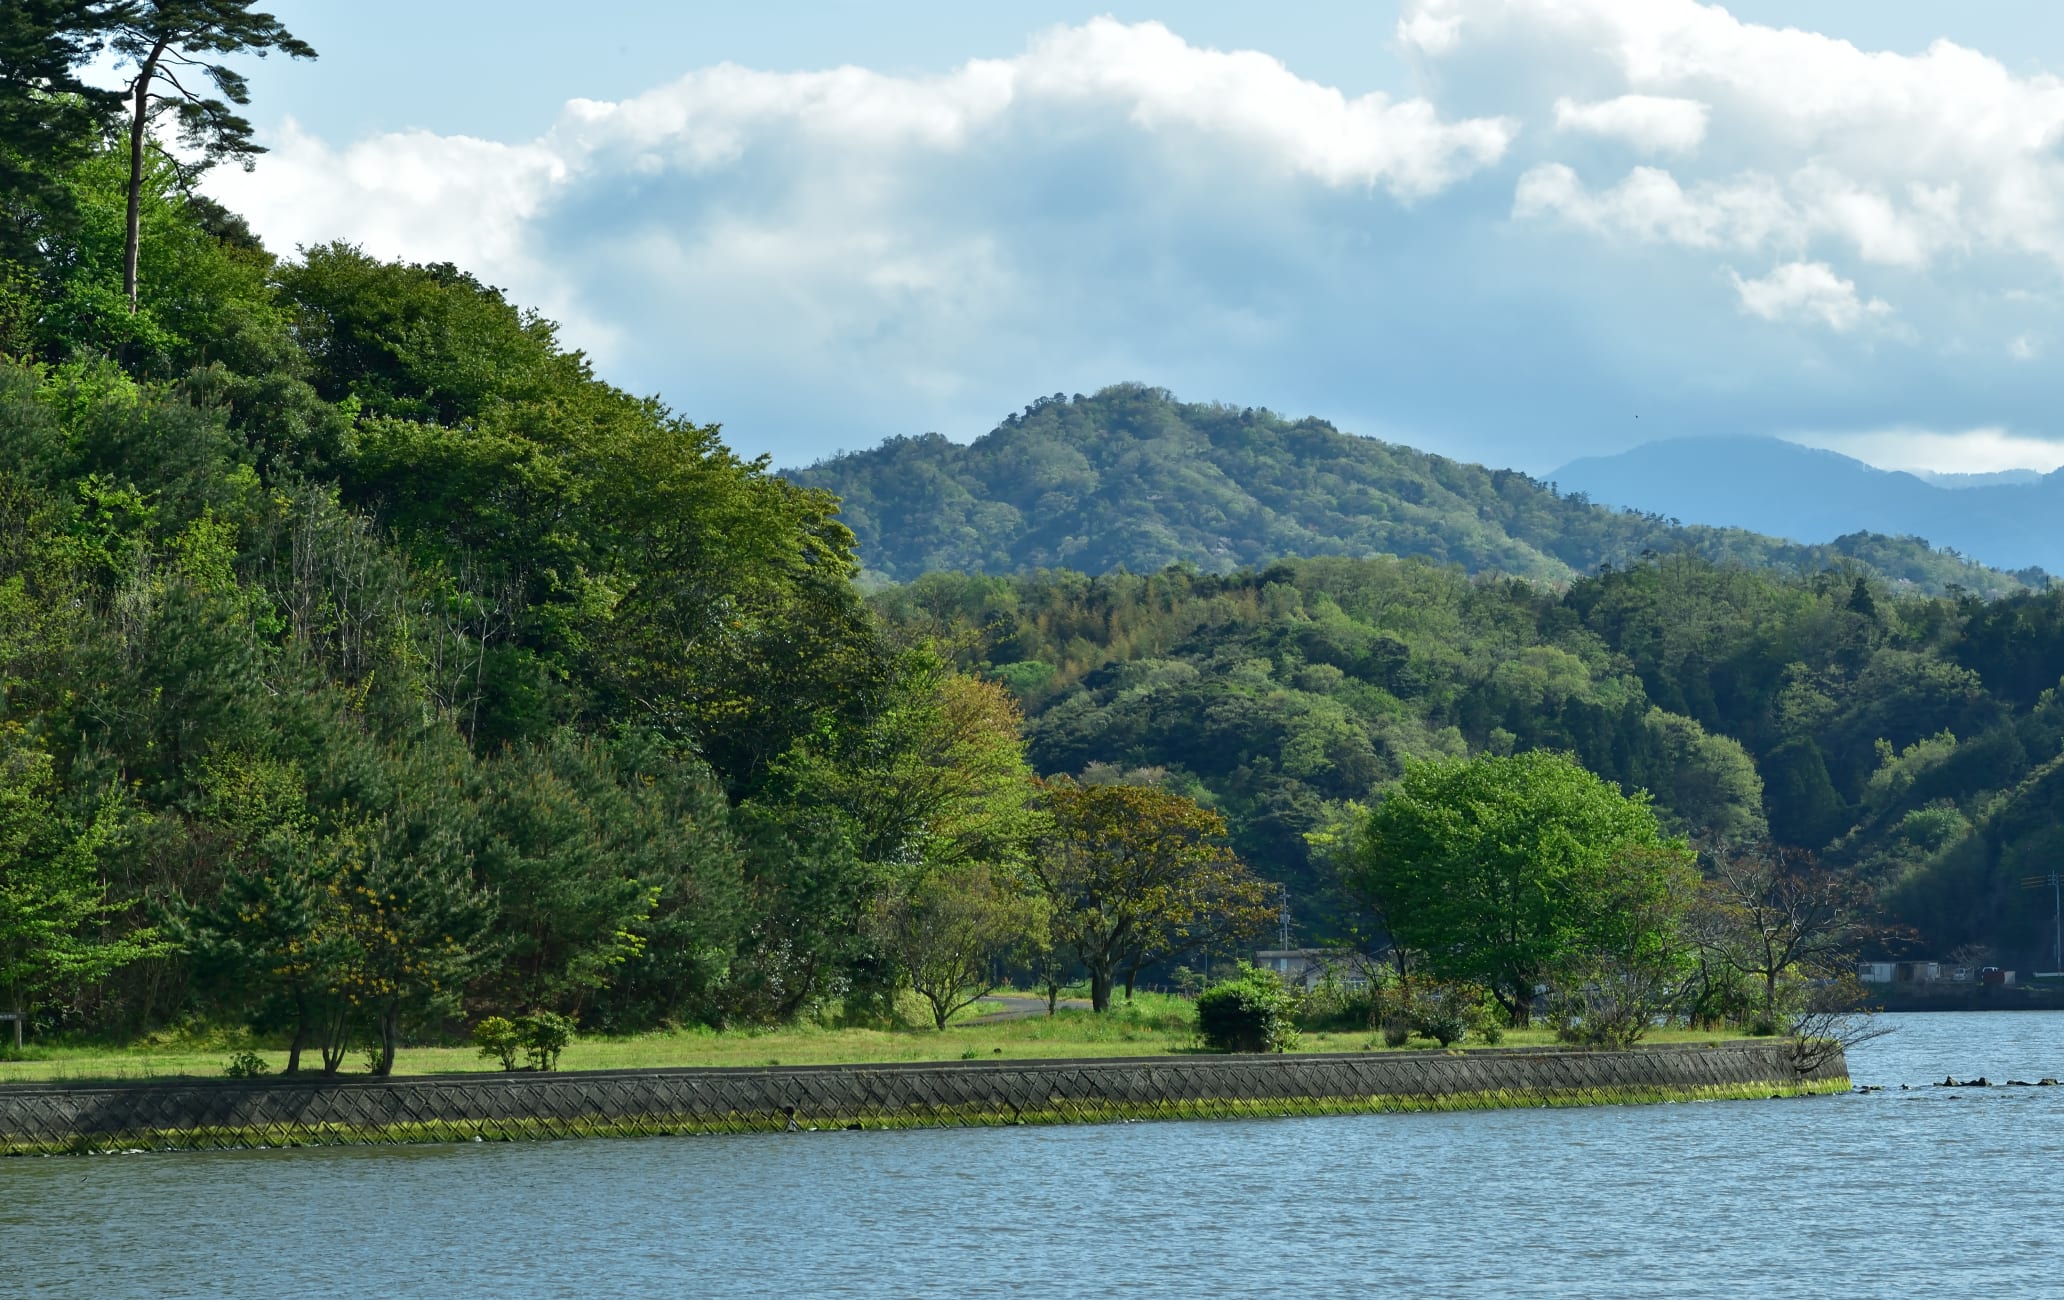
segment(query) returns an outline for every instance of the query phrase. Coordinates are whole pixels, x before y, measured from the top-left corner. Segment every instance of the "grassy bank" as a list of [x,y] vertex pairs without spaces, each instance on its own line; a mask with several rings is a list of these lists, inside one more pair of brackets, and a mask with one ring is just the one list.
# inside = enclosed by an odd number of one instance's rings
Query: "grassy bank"
[[[1142,993],[1131,1005],[1120,1003],[1106,1016],[1064,1007],[1053,1017],[990,1021],[977,1018],[999,1004],[978,1005],[943,1032],[927,1028],[840,1028],[808,1023],[769,1029],[684,1029],[621,1037],[581,1037],[567,1048],[559,1063],[562,1070],[585,1070],[1154,1055],[1194,1050],[1191,1003],[1174,997]],[[164,1035],[128,1046],[31,1044],[19,1060],[0,1060],[0,1083],[54,1080],[116,1080],[222,1076],[234,1052],[253,1051],[275,1072],[284,1067],[287,1054],[276,1045],[210,1033],[202,1036]],[[492,1071],[497,1067],[469,1046],[415,1046],[399,1050],[396,1074],[427,1075]],[[1305,1033],[1299,1050],[1321,1052],[1429,1050],[1434,1044],[1418,1038],[1400,1049],[1386,1049],[1374,1033]],[[1738,1036],[1731,1033],[1672,1029],[1651,1034],[1649,1042],[1710,1042]],[[1555,1042],[1549,1030],[1508,1031],[1503,1046],[1546,1046]],[[344,1071],[362,1075],[366,1067],[354,1052]],[[319,1063],[312,1053],[304,1053],[305,1067]]]

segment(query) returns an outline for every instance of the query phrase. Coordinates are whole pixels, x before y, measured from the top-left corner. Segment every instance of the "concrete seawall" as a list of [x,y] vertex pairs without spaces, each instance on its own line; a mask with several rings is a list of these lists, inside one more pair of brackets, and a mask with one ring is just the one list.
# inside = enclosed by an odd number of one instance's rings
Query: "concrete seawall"
[[1527,1049],[1250,1056],[1208,1056],[440,1076],[397,1079],[180,1080],[144,1083],[0,1086],[0,1154],[22,1154],[499,1140],[851,1128],[946,1127],[1581,1105],[1793,1096],[1847,1090],[1846,1064],[1839,1051],[1812,1052],[1780,1039],[1700,1046],[1660,1046],[1621,1051]]

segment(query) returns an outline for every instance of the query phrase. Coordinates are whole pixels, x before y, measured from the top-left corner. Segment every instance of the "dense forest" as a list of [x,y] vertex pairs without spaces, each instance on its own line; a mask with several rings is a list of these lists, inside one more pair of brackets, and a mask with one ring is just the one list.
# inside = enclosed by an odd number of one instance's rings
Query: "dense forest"
[[1015,577],[933,574],[873,597],[890,618],[957,642],[964,667],[1006,681],[1025,703],[1032,762],[1042,771],[1154,769],[1226,815],[1241,850],[1263,875],[1292,883],[1303,935],[1316,939],[1352,928],[1351,906],[1332,889],[1326,845],[1414,758],[1557,749],[1626,789],[1648,789],[1671,829],[1705,841],[1761,838],[1805,848],[1869,885],[1928,951],[1990,946],[2023,969],[2049,967],[2049,897],[2019,887],[2064,857],[2064,701],[2064,591],[2026,592],[2003,598],[1900,595],[1856,564],[1804,576],[1725,564],[1684,552],[1608,569],[1563,586],[1463,573],[1416,559],[1303,559],[1222,577],[1176,567],[1149,576],[1048,571]]
[[1178,562],[1217,575],[1291,558],[1328,555],[1421,557],[1467,570],[1558,582],[1655,553],[1687,552],[1720,562],[1808,575],[1848,561],[1900,588],[1998,595],[2046,581],[2039,571],[2007,575],[1912,539],[1853,533],[1826,544],[1802,545],[1740,530],[1684,525],[1656,515],[1607,509],[1511,470],[1494,470],[1339,431],[1321,419],[1286,420],[1263,409],[1177,402],[1165,391],[1129,383],[1088,395],[1044,397],[967,446],[930,434],[831,458],[786,477],[837,494],[869,572],[899,582],[933,571],[1011,573],[1043,568],[1151,573]]

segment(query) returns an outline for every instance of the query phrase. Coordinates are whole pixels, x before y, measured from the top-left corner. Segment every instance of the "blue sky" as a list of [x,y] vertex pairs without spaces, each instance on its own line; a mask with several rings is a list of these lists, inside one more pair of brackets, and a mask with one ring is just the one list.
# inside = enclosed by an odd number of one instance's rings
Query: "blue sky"
[[274,3],[322,59],[255,66],[256,118],[273,150],[252,173],[219,172],[211,185],[279,248],[343,237],[386,255],[464,263],[555,317],[609,378],[724,426],[735,447],[787,464],[925,429],[970,439],[1038,395],[1144,380],[1193,399],[1266,406],[1465,458],[1544,472],[1570,459],[1682,433],[1771,433],[1838,448],[1882,464],[1965,470],[2064,464],[2055,359],[2064,352],[2064,82],[2064,10],[2019,0],[1960,7],[1826,0],[1704,5],[1692,0],[1380,0],[1374,3],[1113,5],[905,0],[715,5],[599,0],[574,8],[532,2]]

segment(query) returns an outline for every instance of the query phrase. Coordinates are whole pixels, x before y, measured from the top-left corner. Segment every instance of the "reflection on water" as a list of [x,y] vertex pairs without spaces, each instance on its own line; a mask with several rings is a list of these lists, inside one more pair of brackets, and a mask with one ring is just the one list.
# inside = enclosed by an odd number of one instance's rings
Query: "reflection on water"
[[1947,1075],[1998,1080],[2064,1076],[2064,1012],[1888,1016],[1899,1032],[1852,1053],[1851,1076],[1887,1091],[1791,1101],[1040,1129],[813,1134],[0,1161],[0,1294],[107,1297],[941,1295],[1166,1296],[1394,1293],[1407,1295],[1784,1296],[2058,1293],[2058,1173],[2064,1169],[2064,1088],[1929,1088]]

